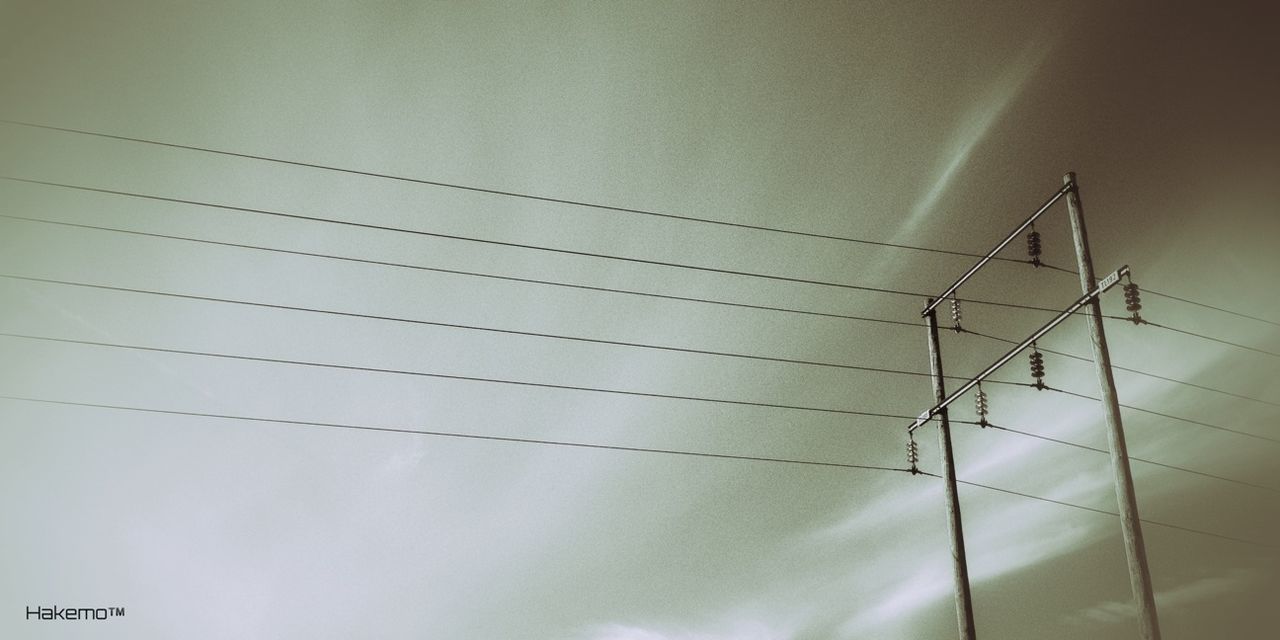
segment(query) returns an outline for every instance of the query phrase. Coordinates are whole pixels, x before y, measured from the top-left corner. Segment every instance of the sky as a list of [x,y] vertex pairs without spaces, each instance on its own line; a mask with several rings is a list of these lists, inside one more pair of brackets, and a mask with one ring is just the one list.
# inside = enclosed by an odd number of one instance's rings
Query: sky
[[[834,236],[972,254],[985,253],[1077,172],[1098,275],[1129,264],[1149,321],[1244,346],[1114,320],[1106,322],[1124,422],[1164,638],[1271,638],[1279,626],[1280,378],[1280,279],[1280,125],[1272,10],[1259,4],[807,2],[803,3],[0,2],[0,550],[0,636],[29,638],[374,638],[618,640],[932,639],[957,637],[942,486],[938,478],[896,471],[622,450],[653,449],[902,469],[909,419],[930,406],[928,377],[699,353],[707,351],[927,373],[922,295],[943,292],[976,258],[814,236]],[[1042,438],[1107,448],[1100,404],[1054,391],[990,383],[991,422],[1022,432],[952,425],[978,637],[1112,640],[1138,635],[1117,517],[1108,456]],[[998,260],[962,288],[960,297],[1063,309],[1081,294],[1074,274]],[[965,329],[1020,341],[1052,316],[1042,311],[963,303]],[[974,334],[942,331],[944,372],[969,378],[1009,347]],[[1075,269],[1064,202],[1039,220],[1046,264]],[[1092,364],[1046,353],[1047,384],[1097,397]],[[26,607],[124,607],[125,615],[101,621],[29,621]],[[1040,341],[1043,348],[1089,356],[1088,327],[1073,318]],[[935,428],[920,431],[921,470],[940,470]],[[453,437],[441,433],[603,445],[606,449]],[[992,377],[1032,382],[1023,355]],[[1107,314],[1125,314],[1118,288],[1102,299]],[[321,423],[433,432],[438,435],[325,427]],[[1238,312],[1252,319],[1150,293],[1155,291]],[[232,152],[239,157],[95,134]],[[816,283],[911,291],[903,296]],[[951,416],[974,420],[967,396]],[[1001,257],[1026,258],[1020,238]]]

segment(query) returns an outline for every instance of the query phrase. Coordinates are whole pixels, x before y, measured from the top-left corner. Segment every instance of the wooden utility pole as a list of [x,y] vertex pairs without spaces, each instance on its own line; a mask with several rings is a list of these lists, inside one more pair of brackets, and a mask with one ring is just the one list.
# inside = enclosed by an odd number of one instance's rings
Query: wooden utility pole
[[[955,603],[961,640],[974,640],[976,636],[964,540],[947,407],[943,407],[939,413],[940,423],[938,429],[951,547],[955,588]],[[929,340],[930,366],[936,402],[942,403],[946,397],[940,351],[936,309],[930,308],[926,314]]]
[[[1106,419],[1114,479],[1132,591],[1136,603],[1140,635],[1143,640],[1157,640],[1161,637],[1148,564],[1119,406],[1103,325],[1100,302],[1096,296],[1085,308],[1091,335],[1095,366],[1101,389],[1101,399]],[[1063,180],[1068,189],[1067,200],[1082,290],[1086,295],[1095,288],[1095,277],[1075,174],[1071,172],[1065,175]],[[941,374],[935,371],[935,379]]]
[[[956,592],[956,604],[962,640],[974,639],[974,624],[949,427],[948,406],[1040,338],[1081,309],[1085,309],[1090,328],[1095,365],[1101,388],[1123,535],[1132,588],[1137,606],[1140,636],[1144,640],[1160,640],[1159,626],[1116,392],[1103,326],[1099,297],[1129,274],[1128,266],[1122,266],[1099,283],[1095,278],[1075,175],[1068,172],[1059,190],[939,296],[929,300],[922,314],[927,320],[932,377],[937,404],[918,416],[908,429],[909,436],[934,417],[940,417],[939,435],[952,550]],[[1028,228],[1058,200],[1067,198],[1083,296],[976,376],[960,386],[948,396],[945,392],[938,336],[936,308],[990,261],[1016,237]],[[913,471],[915,471],[913,440],[909,446]],[[1032,252],[1033,261],[1039,252]]]

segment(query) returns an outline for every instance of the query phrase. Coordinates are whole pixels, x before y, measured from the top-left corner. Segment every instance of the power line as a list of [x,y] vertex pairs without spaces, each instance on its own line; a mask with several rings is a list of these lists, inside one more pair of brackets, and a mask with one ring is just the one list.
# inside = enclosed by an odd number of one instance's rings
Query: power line
[[[1143,288],[1144,293],[1218,311],[1224,313],[1277,326],[1280,326],[1280,322],[1269,320],[1182,297]],[[1197,337],[1231,346],[1279,357],[1280,354],[1209,336],[1148,321],[1142,319],[1141,324],[1147,325],[1175,332]],[[1042,262],[1037,266],[1073,275],[1078,275],[1078,271]],[[1103,314],[1105,318],[1133,322],[1131,318],[1123,316],[1107,315]]]
[[330,260],[448,274],[600,292],[750,309],[915,327],[921,327],[920,323],[886,319],[725,301],[705,298],[670,295],[616,288],[584,285],[555,281],[435,267],[406,263],[359,258],[332,254],[294,250],[258,245],[228,242],[174,235],[10,215],[0,214],[2,219],[170,240]]
[[[280,304],[125,287],[5,274],[0,273],[0,278],[22,281],[155,296],[187,300],[309,313],[446,328],[571,341],[605,345],[791,364],[920,377],[929,377],[930,373],[869,366],[768,356],[644,343],[602,339],[435,321]],[[1025,383],[991,380],[992,383],[1024,386]],[[946,376],[951,379],[964,379],[960,376]]]
[[1149,321],[1142,319],[1141,324],[1158,328],[1181,334],[1198,338],[1234,347],[1274,357],[1280,358],[1280,353],[1270,351],[1214,337]]
[[[334,166],[210,148],[85,130],[0,119],[5,124],[150,145],[329,171],[430,186],[571,206],[742,229],[900,249],[966,257],[983,257],[979,254],[951,250],[923,247],[844,236],[757,225],[666,213],[643,209],[610,205],[496,189]],[[1029,261],[1007,258],[996,258],[1001,261],[1024,263]]]
[[422,377],[470,382],[478,382],[562,390],[601,393],[641,397],[702,402],[812,412],[900,419],[909,419],[910,416],[846,409],[827,408],[727,399],[602,388],[439,373],[275,358],[115,343],[0,332],[1,337],[58,343],[194,356],[275,364],[281,364],[351,371]]
[[[1191,299],[1157,291],[1143,287],[1142,292],[1148,294],[1181,302],[1260,322],[1280,326],[1279,322],[1227,309]],[[1079,272],[1073,269],[1065,268],[1042,262],[1037,266],[1078,276]],[[1128,319],[1121,316],[1107,316],[1117,319]]]
[[[346,423],[299,420],[130,406],[5,395],[0,395],[0,399],[43,404],[224,420],[297,426],[450,438],[587,449],[658,454],[716,459],[906,473],[913,473],[911,469],[893,467],[758,456],[752,456],[670,449],[636,447],[567,441],[524,438],[454,432],[436,431]],[[1108,511],[960,479],[961,483],[990,490],[1113,516],[1118,515]],[[1147,523],[1261,547],[1271,546],[1253,541],[1156,521],[1143,520]],[[938,478],[936,474],[917,470],[917,474]]]
[[1224,313],[1277,326],[1280,326],[1280,322],[1275,321],[1231,310],[1201,302],[1153,290],[1144,287],[1142,291],[1148,294],[1214,310]]
[[[1118,517],[1118,513],[1110,511],[1044,497],[967,480],[958,480],[959,483],[1021,497],[1111,516]],[[1142,518],[1143,523],[1207,536],[1263,548],[1276,548],[1276,545],[1268,544],[1218,533]],[[925,472],[920,473],[937,478],[936,474]]]
[[[1119,370],[1176,384],[1233,397],[1239,399],[1280,407],[1280,403],[1224,390],[1136,369],[1113,364],[1113,368]],[[1008,344],[1017,344],[1017,341],[997,336],[974,331],[963,327],[960,332]],[[1037,348],[1042,352],[1085,362],[1093,362],[1089,358],[1066,352],[1046,348],[1041,346]]]
[[[1280,322],[1236,311],[1183,297],[1157,291],[1143,287],[1142,292],[1154,296],[1169,299],[1235,316],[1276,326],[1280,326]],[[1235,343],[1149,322],[1144,321],[1143,324],[1148,324],[1162,328],[1203,338],[1246,349],[1258,351],[1272,355],[1280,355]],[[1073,275],[1080,275],[1077,270],[1066,268],[1043,262],[1039,262],[1039,267]],[[1103,316],[1107,318],[1118,320],[1132,320],[1123,316]]]
[[[187,242],[209,245],[389,267],[575,289],[731,307],[913,327],[918,328],[923,325],[913,322],[763,305],[757,305],[696,297],[679,296],[615,288],[584,285],[554,281],[435,267],[389,261],[385,261],[240,243],[235,243],[183,236],[1,214],[0,218],[33,223]],[[1245,400],[1276,406],[1280,403],[1249,396],[1119,365],[1112,365],[1116,369],[1172,383]],[[1017,344],[1014,340],[963,328],[959,332],[1010,344]],[[1083,356],[1041,347],[1040,351],[1085,362],[1092,362]],[[997,383],[1010,384],[1005,381],[993,381]]]
[[[554,286],[613,293],[745,308],[917,327],[917,323],[859,316],[721,301],[703,298],[676,296],[605,287],[598,287],[534,279],[415,265],[269,247],[123,229],[1,214],[0,218],[27,222],[190,242],[220,246],[376,265]],[[1116,369],[1251,401],[1278,406],[1278,403],[1171,378],[1122,366],[1116,365]],[[1016,341],[962,328],[960,332],[1012,344]],[[1090,361],[1081,356],[1041,347],[1041,351],[1082,361]]]
[[[1126,409],[1160,417],[1179,421],[1195,425],[1257,439],[1275,443],[1280,443],[1279,439],[1235,429],[1215,424],[1151,410],[1121,403],[1120,406]],[[1094,401],[1101,401],[1098,397],[1049,386],[1044,386],[1046,390],[1052,391],[1079,398]]]
[[[7,176],[0,176],[2,180],[96,193],[194,206],[349,227],[484,244],[488,245],[639,264],[774,281],[921,298],[926,298],[928,294],[901,290],[745,271],[576,250],[442,233],[385,225],[330,218],[164,196]],[[1044,311],[1049,308],[975,299],[964,299],[968,303]]]
[[[1137,462],[1204,477],[1242,486],[1262,490],[1276,494],[1280,494],[1280,489],[1264,485],[1252,483],[1175,465],[1164,463],[1129,455],[1129,459]],[[1107,455],[1110,455],[1107,450],[1031,432],[1021,430],[994,424],[989,422],[982,426],[1032,438]]]
[[[685,216],[636,208],[610,205],[453,183],[326,165],[161,141],[78,129],[4,119],[0,119],[5,124],[150,145],[343,173],[438,187],[608,211],[633,214],[736,228],[814,238],[964,257],[983,257],[983,254],[878,241],[861,238],[741,223],[691,216]],[[1278,322],[1178,296],[1144,288],[1146,293],[1277,326]],[[1040,267],[1078,276],[1076,270],[1041,262]],[[993,260],[1017,263],[1031,263],[1027,260],[994,256]],[[1036,310],[1051,311],[1046,308]]]
[[1044,268],[1064,273],[1078,276],[1078,271],[1068,268],[1058,266],[1041,261],[1038,266]]
[[[1120,407],[1134,411],[1145,413],[1209,428],[1276,443],[1280,443],[1280,439],[1275,439],[1270,437],[1231,428],[1215,424],[1156,411],[1122,403],[1117,403]],[[1101,398],[1049,386],[1023,385],[1049,390],[1084,399],[1100,402]],[[995,338],[991,336],[986,336],[1002,341],[1006,341],[1002,338]],[[1040,351],[1049,351],[1044,349]],[[974,379],[966,379],[970,381]]]
[[706,458],[852,469],[888,471],[910,473],[909,469],[879,466],[794,459],[640,447],[513,437],[456,432],[434,431],[344,423],[310,421],[139,407],[4,395],[0,395],[0,399],[45,404],[126,411],[144,413],[299,426],[463,439],[615,451],[649,453]]
[[[207,244],[214,245],[402,268],[597,291],[736,307],[910,326],[918,326],[916,323],[858,316],[775,307],[635,291],[614,288],[579,285],[543,280],[423,266],[269,247],[107,227],[0,214],[0,218],[37,223]],[[1117,365],[1116,369],[1252,401],[1279,406],[1277,403]],[[167,198],[27,180],[0,176],[4,179],[123,195],[171,200]],[[965,300],[974,303],[1034,310],[1053,311],[1048,308],[980,300]],[[235,210],[247,210],[238,207],[183,201],[177,202]],[[963,332],[1008,343],[1012,341],[962,328]],[[1084,357],[1043,348],[1045,352],[1085,361]],[[798,280],[797,281],[851,288],[862,288],[858,286]],[[725,271],[723,272],[767,278],[782,278],[776,276]],[[919,295],[911,292],[877,289],[872,290],[907,295]],[[1106,316],[1113,319],[1128,320],[1121,316]],[[1233,343],[1226,343],[1245,348],[1251,348]],[[342,224],[361,224],[340,222]]]

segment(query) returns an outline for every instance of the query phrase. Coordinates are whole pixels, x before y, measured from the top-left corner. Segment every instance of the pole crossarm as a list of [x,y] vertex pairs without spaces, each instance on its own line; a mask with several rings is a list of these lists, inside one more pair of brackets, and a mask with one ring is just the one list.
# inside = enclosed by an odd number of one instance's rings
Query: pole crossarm
[[1061,188],[1055,193],[1020,225],[975,264],[941,294],[932,300],[920,314],[924,317],[958,289],[965,282],[990,261],[1005,247],[1062,197],[1075,188],[1076,184],[1072,181]]
[[1125,264],[1100,281],[1092,291],[1083,295],[1075,302],[976,376],[958,388],[935,406],[920,414],[908,429],[909,434],[928,422],[941,411],[977,384],[993,373],[1027,347],[1064,321],[1072,315],[1118,283],[1121,278],[1129,274],[1130,268]]

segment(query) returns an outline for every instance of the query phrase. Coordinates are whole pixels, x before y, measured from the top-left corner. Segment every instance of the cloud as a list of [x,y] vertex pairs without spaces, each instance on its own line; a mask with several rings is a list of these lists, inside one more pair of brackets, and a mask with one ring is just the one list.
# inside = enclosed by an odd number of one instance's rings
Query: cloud
[[[1207,577],[1168,590],[1156,592],[1155,599],[1159,608],[1174,608],[1232,592],[1241,591],[1260,579],[1262,573],[1256,569],[1235,569],[1224,575]],[[1089,621],[1105,624],[1112,624],[1136,618],[1136,606],[1131,602],[1108,601],[1081,610],[1069,616],[1067,620],[1077,623]]]
[[728,627],[719,631],[692,631],[688,630],[662,631],[627,625],[612,624],[595,627],[585,636],[585,640],[786,640],[793,637],[793,633],[779,631],[766,626],[761,623],[748,621],[736,621],[723,626]]
[[[1021,503],[999,506],[994,503],[975,510],[983,514],[980,519],[966,521],[966,542],[969,549],[970,584],[989,581],[1079,549],[1099,536],[1108,522],[1068,525],[1062,524],[1056,512],[1041,505]],[[857,613],[840,626],[840,637],[858,638],[885,631],[883,627],[901,620],[939,600],[953,598],[953,582],[948,548],[933,548],[929,551],[919,544],[908,544],[890,554],[882,554],[880,567],[870,575],[895,576],[890,584],[877,585],[874,605]],[[921,567],[907,575],[893,568],[913,565]]]
[[899,240],[913,233],[918,226],[934,209],[974,150],[987,136],[990,131],[1036,73],[1056,44],[1056,38],[1037,38],[1029,43],[1017,57],[1012,60],[990,87],[981,102],[968,112],[945,147],[941,165],[936,170],[931,185],[917,202],[894,238]]
[[[52,309],[54,313],[89,331],[102,340],[128,342],[109,329],[61,304],[48,294],[29,290],[19,290],[33,306],[42,306],[48,309]],[[220,400],[216,393],[190,376],[168,365],[163,358],[158,358],[149,352],[133,351],[127,355],[133,360],[140,362],[157,371],[162,378],[179,384],[209,400]]]

